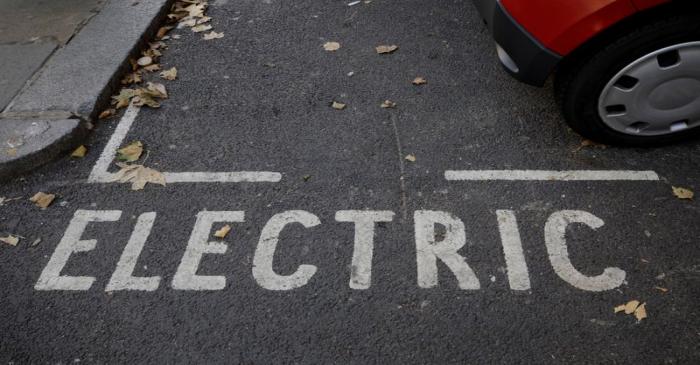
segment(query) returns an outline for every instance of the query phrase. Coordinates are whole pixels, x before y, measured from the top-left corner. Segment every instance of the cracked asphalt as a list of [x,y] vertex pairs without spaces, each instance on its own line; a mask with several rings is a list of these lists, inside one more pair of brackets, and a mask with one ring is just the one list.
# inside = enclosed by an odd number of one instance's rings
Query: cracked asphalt
[[[700,141],[652,149],[581,146],[582,139],[567,128],[552,100],[550,86],[540,89],[519,84],[501,70],[489,35],[470,1],[374,1],[347,7],[347,1],[239,1],[213,1],[208,11],[215,29],[226,36],[210,42],[184,28],[171,32],[183,36],[169,41],[161,63],[179,68],[178,80],[165,82],[170,96],[158,110],[142,108],[124,141],[141,140],[148,151],[141,164],[166,172],[276,171],[283,175],[278,183],[177,183],[131,191],[126,184],[88,183],[86,179],[122,116],[98,122],[87,144],[90,153],[82,160],[66,157],[0,186],[0,196],[17,199],[0,206],[0,233],[21,236],[18,247],[0,246],[0,361],[7,363],[131,362],[148,363],[650,363],[688,364],[700,362],[700,246],[700,203],[673,197],[672,185],[700,191]],[[452,270],[438,261],[438,284],[430,289],[419,286],[416,211],[443,211],[464,222],[464,246],[459,250],[481,285],[479,289],[461,289]],[[232,223],[225,253],[203,255],[197,274],[226,276],[226,286],[220,290],[178,290],[171,285],[190,240],[197,214],[203,211],[245,211],[245,222]],[[608,290],[592,291],[573,286],[556,272],[546,245],[545,225],[551,216],[563,210],[586,211],[605,222],[597,230],[580,223],[568,226],[566,237],[570,262],[584,275],[595,276],[610,266],[626,272],[624,283]],[[283,230],[274,257],[274,272],[289,276],[302,264],[316,266],[315,274],[298,289],[266,290],[252,273],[263,228],[275,214],[300,209],[319,217],[320,224],[309,228],[294,223]],[[60,274],[96,278],[88,290],[35,290],[35,286],[78,210],[122,212],[117,222],[91,222],[79,238],[97,240],[95,249],[72,254]],[[654,170],[659,181],[447,181],[445,170],[501,170]],[[335,220],[340,210],[393,211],[393,221],[375,224],[371,287],[353,290],[348,282],[358,269],[353,264],[354,225]],[[156,212],[154,225],[137,260],[133,276],[161,276],[156,290],[105,290],[141,213]],[[515,214],[531,288],[517,291],[510,287],[497,210]],[[637,323],[635,317],[613,312],[614,307],[634,299],[647,303],[648,318]],[[39,190],[59,195],[51,207],[42,211],[27,200]],[[377,55],[374,46],[394,43],[400,48],[392,54]],[[329,40],[342,43],[338,52],[325,52],[321,46]],[[398,103],[395,109],[379,108],[385,98]],[[334,100],[348,104],[343,111],[329,107]],[[416,76],[426,77],[427,85],[411,85]],[[437,228],[436,242],[452,234]]]

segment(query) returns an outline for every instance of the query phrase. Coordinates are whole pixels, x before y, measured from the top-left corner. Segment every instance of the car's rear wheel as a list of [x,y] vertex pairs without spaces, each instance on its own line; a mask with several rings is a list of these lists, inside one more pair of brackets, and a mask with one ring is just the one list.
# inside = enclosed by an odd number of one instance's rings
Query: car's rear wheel
[[689,13],[670,17],[642,25],[609,43],[596,52],[575,55],[577,59],[567,60],[557,74],[555,92],[566,120],[570,127],[584,136],[601,143],[640,146],[656,145],[680,140],[700,133],[700,14]]

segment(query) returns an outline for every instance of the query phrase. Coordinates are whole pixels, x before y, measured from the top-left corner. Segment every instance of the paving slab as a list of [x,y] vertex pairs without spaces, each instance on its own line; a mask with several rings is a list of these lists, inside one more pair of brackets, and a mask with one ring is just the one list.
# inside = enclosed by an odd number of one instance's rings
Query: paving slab
[[0,44],[0,70],[3,70],[0,76],[0,112],[4,109],[16,94],[26,85],[33,75],[41,66],[49,55],[53,52],[57,45],[51,41],[25,44]]

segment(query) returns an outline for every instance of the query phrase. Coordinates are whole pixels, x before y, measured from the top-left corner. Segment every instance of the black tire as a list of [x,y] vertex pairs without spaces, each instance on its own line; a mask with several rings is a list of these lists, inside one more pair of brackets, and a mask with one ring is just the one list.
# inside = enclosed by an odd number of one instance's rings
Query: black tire
[[678,141],[700,134],[700,128],[695,128],[672,134],[660,136],[636,136],[618,132],[605,125],[598,113],[598,102],[600,94],[609,81],[621,70],[634,61],[652,52],[672,45],[700,40],[700,12],[694,11],[678,13],[670,13],[660,12],[661,18],[643,22],[629,29],[621,35],[614,37],[606,43],[598,43],[595,50],[575,53],[570,58],[565,60],[556,75],[554,89],[557,100],[568,125],[574,130],[585,137],[600,143],[629,146],[654,146]]

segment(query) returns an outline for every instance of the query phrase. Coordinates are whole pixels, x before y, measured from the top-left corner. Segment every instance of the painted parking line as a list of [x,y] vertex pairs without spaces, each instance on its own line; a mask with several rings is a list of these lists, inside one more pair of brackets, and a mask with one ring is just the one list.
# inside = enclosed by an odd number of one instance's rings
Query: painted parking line
[[452,181],[564,181],[659,181],[660,179],[657,173],[653,171],[613,170],[565,170],[561,171],[547,170],[448,170],[444,172],[445,179]]
[[[264,182],[279,182],[283,176],[279,172],[257,171],[234,171],[232,172],[162,172],[165,177],[166,183],[215,183]],[[107,183],[114,182],[114,174],[109,172],[109,168],[115,157],[118,149],[123,142],[126,136],[133,124],[141,108],[130,105],[122,117],[92,170],[88,178],[88,183]]]

